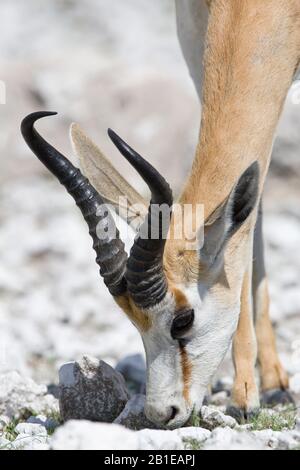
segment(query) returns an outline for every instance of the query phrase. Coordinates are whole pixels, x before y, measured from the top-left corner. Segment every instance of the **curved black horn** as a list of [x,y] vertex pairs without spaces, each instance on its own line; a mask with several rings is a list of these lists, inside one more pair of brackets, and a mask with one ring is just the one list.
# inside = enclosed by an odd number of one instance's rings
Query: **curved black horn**
[[151,199],[148,214],[140,229],[130,253],[127,263],[126,278],[129,292],[136,305],[142,308],[149,308],[154,306],[163,300],[167,293],[168,288],[167,281],[163,268],[163,254],[171,217],[171,209],[173,202],[172,192],[169,185],[156,169],[122,140],[116,133],[109,129],[108,134],[113,142],[122,154],[131,164],[137,171],[147,184],[151,192]]
[[75,201],[89,227],[89,232],[93,240],[93,247],[97,255],[96,261],[100,268],[100,273],[103,278],[106,285],[113,296],[118,296],[124,294],[127,290],[125,275],[127,256],[123,243],[120,239],[119,234],[112,217],[102,198],[95,189],[76,167],[53,147],[41,137],[34,127],[35,122],[41,118],[58,114],[51,112],[34,112],[23,119],[21,126],[21,132],[27,144],[33,152],[39,159],[58,179]]

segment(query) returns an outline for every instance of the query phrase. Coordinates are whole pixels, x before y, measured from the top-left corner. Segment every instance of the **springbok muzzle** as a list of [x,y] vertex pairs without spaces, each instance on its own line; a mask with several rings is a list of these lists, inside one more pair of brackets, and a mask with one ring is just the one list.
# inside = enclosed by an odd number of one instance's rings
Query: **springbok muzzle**
[[[51,112],[34,112],[23,119],[21,126],[21,132],[27,144],[36,156],[59,181],[73,198],[80,210],[88,226],[90,234],[93,240],[93,247],[96,253],[96,261],[100,268],[100,274],[113,297],[129,295],[137,306],[143,309],[151,308],[163,300],[167,293],[168,286],[163,267],[163,254],[171,217],[171,209],[173,201],[172,192],[168,184],[156,169],[122,140],[116,133],[109,129],[108,133],[111,139],[121,153],[136,170],[144,180],[150,189],[151,197],[148,214],[140,228],[128,257],[113,218],[104,202],[103,198],[75,166],[65,157],[40,136],[34,126],[35,122],[41,118],[58,114]],[[162,205],[170,209],[167,211],[161,211]],[[154,232],[155,238],[151,237]]]

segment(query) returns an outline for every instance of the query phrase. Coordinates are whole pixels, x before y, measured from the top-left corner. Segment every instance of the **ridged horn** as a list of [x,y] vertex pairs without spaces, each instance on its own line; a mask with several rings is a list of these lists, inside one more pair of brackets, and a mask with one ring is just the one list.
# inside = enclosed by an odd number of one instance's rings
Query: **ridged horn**
[[93,247],[96,253],[96,261],[100,268],[100,274],[103,278],[106,285],[113,296],[119,296],[124,294],[127,290],[125,275],[127,256],[123,243],[120,239],[119,233],[112,217],[102,198],[95,189],[76,167],[72,163],[41,137],[34,127],[35,122],[41,118],[58,114],[51,112],[34,112],[23,119],[21,126],[21,132],[28,146],[38,158],[60,182],[74,199],[82,214],[89,228],[89,232],[93,240]]
[[147,216],[140,229],[130,253],[127,263],[127,267],[125,275],[127,282],[128,291],[136,305],[144,309],[152,307],[162,301],[166,295],[168,290],[167,280],[163,268],[163,254],[171,217],[171,209],[173,202],[172,192],[167,182],[154,167],[135,151],[126,143],[113,131],[109,128],[108,132],[109,136],[120,152],[136,170],[144,180],[148,186],[151,192],[151,198]]

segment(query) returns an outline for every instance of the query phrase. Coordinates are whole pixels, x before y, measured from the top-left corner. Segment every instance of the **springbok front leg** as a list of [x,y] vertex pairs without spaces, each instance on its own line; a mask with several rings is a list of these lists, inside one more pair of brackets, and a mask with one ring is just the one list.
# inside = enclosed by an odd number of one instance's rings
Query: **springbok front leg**
[[235,369],[235,378],[232,391],[231,404],[227,412],[237,418],[247,418],[258,410],[259,406],[259,393],[255,376],[255,367],[257,356],[257,346],[253,318],[253,312],[251,286],[252,266],[245,272],[241,295],[241,308],[238,326],[234,337],[233,346],[233,361]]
[[275,337],[269,313],[269,299],[268,284],[264,260],[263,232],[262,213],[262,203],[260,205],[254,237],[253,281],[253,292],[254,310],[256,334],[258,347],[258,359],[262,391],[264,392],[264,400],[269,404],[280,402],[290,402],[292,397],[285,391],[289,385],[288,376],[281,364],[277,353]]

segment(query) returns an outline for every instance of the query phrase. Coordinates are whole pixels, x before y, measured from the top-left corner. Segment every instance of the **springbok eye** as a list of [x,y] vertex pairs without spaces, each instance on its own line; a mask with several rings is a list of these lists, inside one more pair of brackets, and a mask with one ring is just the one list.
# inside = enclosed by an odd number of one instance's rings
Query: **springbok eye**
[[192,326],[194,321],[194,311],[195,310],[191,309],[190,310],[186,310],[177,314],[173,321],[171,328],[171,335],[173,339],[182,339],[183,337],[188,331]]

